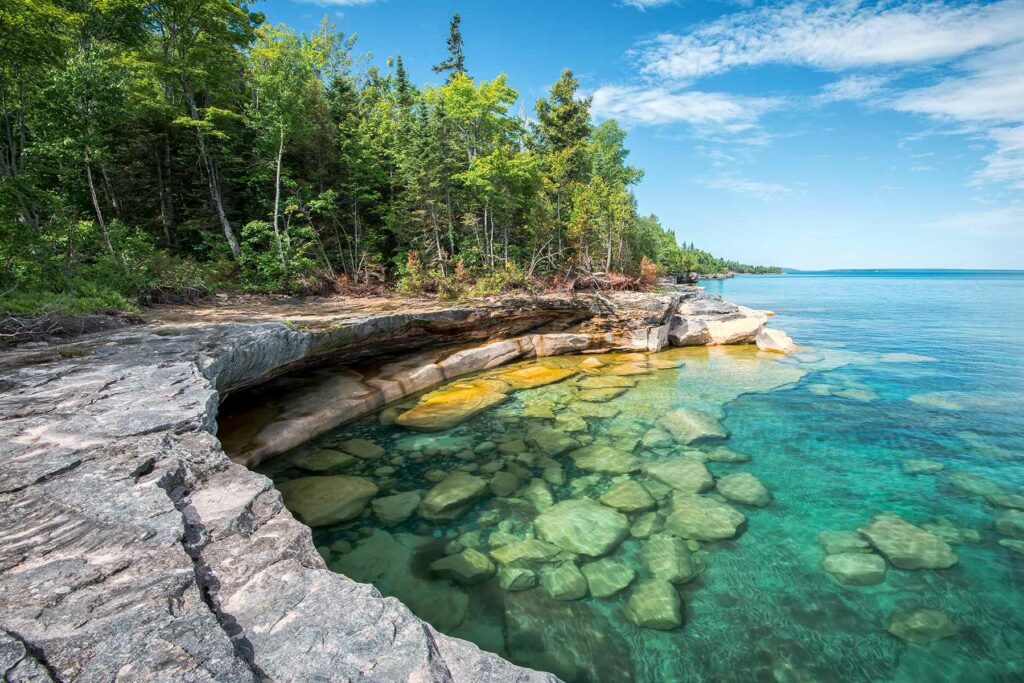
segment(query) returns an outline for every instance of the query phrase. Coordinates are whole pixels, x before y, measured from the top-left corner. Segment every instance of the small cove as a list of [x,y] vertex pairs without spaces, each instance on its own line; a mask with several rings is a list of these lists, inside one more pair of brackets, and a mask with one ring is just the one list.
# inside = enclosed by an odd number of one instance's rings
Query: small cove
[[[1023,675],[1024,557],[999,544],[993,521],[1002,511],[984,492],[1022,493],[1024,486],[1020,392],[1020,321],[1003,319],[1022,299],[1021,278],[788,278],[745,278],[711,285],[732,301],[778,312],[775,322],[809,350],[783,358],[747,348],[682,349],[646,356],[600,355],[601,368],[583,368],[587,356],[561,356],[493,370],[458,380],[469,382],[536,365],[576,371],[568,379],[514,392],[509,399],[448,430],[421,434],[372,417],[343,427],[259,467],[279,484],[312,475],[295,461],[354,439],[367,439],[384,450],[379,457],[349,459],[335,471],[372,480],[384,495],[427,490],[454,471],[489,481],[500,470],[522,484],[518,490],[482,491],[451,519],[426,520],[415,513],[399,524],[385,524],[369,512],[353,521],[314,527],[314,539],[333,569],[399,598],[436,627],[524,665],[554,672],[568,680],[990,680]],[[763,482],[773,498],[767,507],[729,503],[746,518],[732,538],[688,544],[699,575],[674,587],[681,599],[683,624],[668,631],[639,628],[624,617],[631,593],[651,575],[641,556],[650,539],[627,535],[606,557],[636,574],[628,586],[612,596],[555,601],[542,585],[511,591],[494,575],[468,585],[439,576],[431,564],[471,548],[487,555],[504,546],[539,536],[534,521],[553,502],[600,497],[613,487],[632,480],[651,491],[661,513],[674,495],[644,469],[680,457],[703,462],[716,478],[745,471]],[[857,529],[885,511],[948,537],[959,561],[951,568],[905,570],[888,565],[883,582],[867,586],[843,585],[822,568],[821,531]],[[918,607],[940,610],[958,627],[957,635],[927,644],[908,644],[885,631],[894,612]],[[677,409],[701,411],[725,430],[684,445],[658,434],[662,416]],[[595,444],[629,452],[638,469],[622,474],[582,468],[570,452]],[[579,398],[591,377],[626,377],[623,394]],[[574,447],[549,455],[535,435],[539,427],[562,431],[575,441]],[[908,474],[912,459],[943,465],[939,472]],[[750,457],[750,462],[719,462],[719,446]],[[531,560],[517,563],[538,577],[554,563]],[[561,556],[584,569],[594,558]],[[631,525],[649,511],[625,514]]]

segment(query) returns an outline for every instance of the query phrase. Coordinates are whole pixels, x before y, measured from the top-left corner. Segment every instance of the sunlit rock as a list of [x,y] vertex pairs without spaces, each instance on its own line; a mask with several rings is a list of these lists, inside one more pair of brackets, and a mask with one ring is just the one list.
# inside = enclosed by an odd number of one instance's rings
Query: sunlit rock
[[577,373],[575,369],[552,366],[541,364],[532,364],[523,367],[496,374],[495,378],[507,384],[513,389],[530,389],[561,381]]
[[857,552],[870,552],[870,546],[863,536],[856,531],[836,530],[827,530],[819,533],[818,541],[827,554],[839,554]]
[[719,422],[712,416],[704,412],[692,409],[683,408],[670,411],[659,420],[659,424],[670,433],[675,441],[682,445],[688,445],[704,439],[715,438],[726,438],[728,434]]
[[421,494],[416,491],[410,491],[374,499],[371,503],[371,507],[376,518],[387,527],[399,524],[407,520],[417,509],[421,501]]
[[565,333],[544,333],[530,336],[530,338],[537,357],[545,357],[580,352],[586,350],[590,344],[590,336],[585,334]]
[[752,344],[764,326],[764,318],[755,316],[748,316],[728,319],[706,319],[707,333],[710,344],[715,345]]
[[582,572],[587,581],[589,591],[592,596],[598,598],[610,597],[625,589],[636,578],[636,572],[631,568],[623,564],[610,559],[603,559],[585,564],[582,568]]
[[578,386],[584,389],[625,388],[633,388],[638,381],[629,377],[603,375],[601,376],[586,377],[578,382]]
[[534,524],[538,534],[542,539],[575,553],[595,557],[603,556],[615,549],[628,534],[629,522],[625,516],[589,499],[571,499],[556,504],[537,517]]
[[675,587],[667,581],[654,579],[641,582],[634,587],[630,595],[624,614],[627,620],[639,627],[660,630],[669,630],[679,627],[682,623],[681,599]]
[[537,585],[537,577],[535,573],[528,569],[516,567],[502,567],[498,572],[499,586],[504,590],[511,592],[525,590],[532,588]]
[[474,382],[460,382],[424,395],[416,406],[398,416],[395,421],[399,426],[424,431],[438,431],[448,429],[466,420],[480,412],[503,402],[509,397],[505,394],[498,392]]
[[704,541],[714,541],[728,539],[736,535],[738,529],[745,521],[745,516],[730,505],[705,497],[693,494],[675,493],[672,499],[672,512],[666,520],[664,528],[676,535],[685,538]]
[[385,451],[382,447],[370,440],[359,438],[354,438],[339,442],[337,446],[342,450],[361,459],[377,459],[385,455]]
[[582,417],[576,414],[568,412],[564,412],[556,416],[555,421],[555,426],[557,429],[568,433],[583,432],[588,429],[588,424]]
[[670,325],[668,339],[671,345],[679,347],[694,346],[702,346],[710,343],[711,339],[706,322],[702,320],[685,317],[681,315],[673,315]]
[[534,427],[529,430],[527,439],[531,444],[544,453],[550,456],[558,455],[579,446],[578,442],[568,434],[558,429],[551,427]]
[[568,454],[579,469],[609,474],[622,474],[631,472],[640,468],[637,460],[631,453],[603,444],[593,444],[572,451]]
[[765,328],[755,337],[755,343],[761,351],[787,354],[795,351],[797,347],[791,338],[783,330],[769,328]]
[[667,581],[674,584],[689,582],[699,574],[699,564],[683,540],[667,533],[660,533],[650,537],[644,544],[639,556],[645,567],[655,578]]
[[462,515],[469,504],[484,494],[488,486],[487,482],[481,478],[464,472],[456,471],[437,484],[423,497],[419,510],[420,517],[433,521],[447,521],[455,519]]
[[884,581],[886,569],[886,563],[881,557],[872,553],[853,552],[826,555],[822,561],[822,567],[841,583],[859,586],[874,585]]
[[670,459],[652,462],[644,468],[645,473],[675,490],[687,493],[699,493],[710,489],[715,484],[710,472],[703,463],[683,457],[676,457]]
[[731,502],[753,506],[762,507],[767,506],[771,501],[771,496],[766,487],[754,476],[744,471],[723,476],[716,481],[716,487],[720,494]]
[[550,597],[557,600],[578,600],[586,596],[588,588],[587,581],[574,562],[564,562],[556,566],[546,567],[541,572],[541,584]]
[[949,545],[939,537],[907,522],[897,515],[887,513],[874,516],[868,524],[858,529],[878,552],[882,554],[893,566],[903,569],[941,569],[950,567],[957,563],[958,557]]
[[737,452],[725,446],[717,446],[713,448],[708,448],[703,450],[705,460],[709,462],[740,463],[750,462],[751,456]]
[[297,457],[292,460],[293,465],[309,472],[324,473],[342,470],[348,468],[358,460],[352,454],[330,449],[323,449],[313,453]]
[[368,480],[360,477],[335,475],[337,476],[318,476],[295,479],[281,483],[277,486],[283,497],[286,507],[299,519],[310,527],[324,526],[354,519],[362,513],[368,503],[378,492],[378,487]]
[[557,545],[536,539],[526,539],[513,542],[491,551],[491,558],[500,565],[520,566],[554,561],[564,550]]
[[597,418],[608,419],[616,417],[619,413],[620,409],[611,406],[598,403],[578,402],[574,402],[570,404],[569,409],[578,416],[585,418]]
[[893,613],[887,631],[893,635],[907,642],[918,644],[925,644],[953,636],[959,630],[945,614],[936,610],[925,608],[908,609]]
[[982,542],[981,534],[976,530],[957,526],[951,520],[941,517],[929,523],[922,524],[921,528],[940,537],[948,543],[952,544],[975,543]]
[[533,478],[525,489],[521,493],[522,498],[531,504],[537,512],[543,512],[554,505],[554,499],[550,489],[546,482],[542,479],[538,478]]
[[595,369],[603,367],[604,363],[596,357],[591,356],[585,359],[580,363],[580,367],[590,369]]
[[430,564],[430,570],[442,578],[446,578],[464,585],[470,585],[478,583],[494,575],[495,571],[495,566],[485,554],[473,549],[467,549],[456,554],[437,560]]
[[603,504],[628,514],[650,510],[655,506],[655,500],[642,485],[634,481],[629,480],[614,485],[599,497],[599,501]]

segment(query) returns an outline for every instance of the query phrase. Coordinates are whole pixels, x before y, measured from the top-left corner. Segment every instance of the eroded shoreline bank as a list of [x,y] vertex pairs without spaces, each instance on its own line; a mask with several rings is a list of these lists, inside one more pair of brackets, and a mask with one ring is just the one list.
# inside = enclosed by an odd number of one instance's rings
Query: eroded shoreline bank
[[293,519],[268,479],[228,460],[214,434],[220,396],[316,361],[367,358],[417,339],[420,348],[443,339],[470,342],[583,323],[582,335],[649,347],[653,328],[656,342],[676,329],[701,341],[729,332],[745,314],[714,312],[725,303],[702,294],[693,298],[701,309],[675,322],[657,297],[640,297],[631,323],[616,327],[614,305],[601,297],[526,301],[510,316],[509,301],[351,317],[337,324],[302,330],[279,323],[236,324],[140,330],[111,335],[58,362],[20,368],[3,374],[0,431],[3,562],[0,634],[11,653],[9,672],[38,671],[52,679],[189,678],[196,680],[295,680],[351,678],[450,680],[553,680],[552,676],[519,668],[466,642],[441,635],[397,601],[328,570],[312,544],[309,529]]

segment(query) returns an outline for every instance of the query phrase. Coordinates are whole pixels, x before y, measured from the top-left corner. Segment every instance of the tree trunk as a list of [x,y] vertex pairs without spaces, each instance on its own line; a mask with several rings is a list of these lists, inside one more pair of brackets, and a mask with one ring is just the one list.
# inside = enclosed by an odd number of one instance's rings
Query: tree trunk
[[94,182],[88,148],[83,148],[83,155],[88,189],[98,225],[100,226],[102,235],[105,243],[112,258],[116,259],[116,254],[99,204]]
[[[207,149],[204,136],[201,127],[195,126],[200,158],[207,172],[209,190],[213,207],[234,259],[238,259],[240,255],[240,245],[227,217],[223,204],[218,174],[216,164]],[[186,78],[182,78],[183,91],[190,117],[195,120],[199,120],[199,114],[192,91],[191,86]]]
[[175,226],[175,216],[173,200],[173,190],[171,184],[171,152],[169,138],[165,132],[163,153],[157,150],[157,173],[159,182],[161,222],[166,243],[169,248],[176,248],[178,241]]
[[280,192],[281,185],[280,180],[284,141],[284,130],[281,126],[280,131],[278,152],[276,157],[275,178],[275,190],[273,214],[273,228],[275,235],[278,253],[284,270],[287,275],[288,268],[287,261],[282,243],[282,239],[279,227],[279,214]]

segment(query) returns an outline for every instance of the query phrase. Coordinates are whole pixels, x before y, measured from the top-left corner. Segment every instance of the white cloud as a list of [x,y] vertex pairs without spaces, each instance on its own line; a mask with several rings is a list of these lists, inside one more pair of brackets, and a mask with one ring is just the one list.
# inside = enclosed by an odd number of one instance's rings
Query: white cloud
[[853,68],[902,65],[955,58],[975,50],[1015,42],[1024,34],[1024,0],[1005,0],[991,4],[954,5],[941,2],[913,2],[895,7],[885,2],[867,6],[853,0],[832,3],[798,2],[783,6],[773,5],[724,17],[684,34],[665,33],[656,37],[638,52],[643,72],[652,77],[687,81],[737,68],[768,64],[795,64],[836,71]]
[[826,85],[815,99],[821,103],[855,100],[863,100],[880,94],[891,80],[890,76],[874,75],[852,75],[840,79]]
[[933,220],[924,225],[928,228],[956,232],[972,235],[1007,236],[1024,236],[1024,206],[1016,205],[1009,206],[982,211],[957,213],[944,218]]
[[623,0],[623,4],[641,10],[658,7],[673,3],[676,0]]
[[658,87],[605,85],[594,91],[592,110],[598,118],[615,118],[625,123],[652,125],[679,123],[688,124],[700,132],[719,134],[736,134],[750,131],[765,112],[780,106],[781,100],[773,98],[736,96],[723,93],[691,90],[674,90]]
[[791,188],[779,183],[765,182],[756,181],[728,175],[723,175],[716,179],[703,181],[700,183],[705,187],[724,190],[736,193],[751,195],[766,201],[773,201],[780,195],[791,192]]

